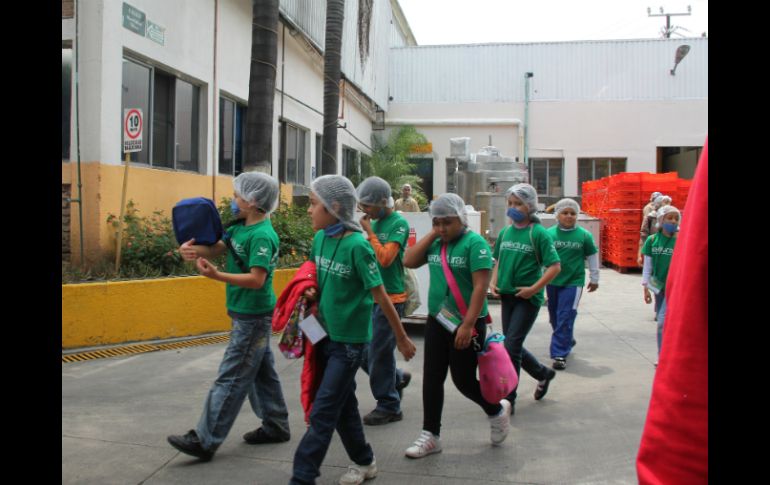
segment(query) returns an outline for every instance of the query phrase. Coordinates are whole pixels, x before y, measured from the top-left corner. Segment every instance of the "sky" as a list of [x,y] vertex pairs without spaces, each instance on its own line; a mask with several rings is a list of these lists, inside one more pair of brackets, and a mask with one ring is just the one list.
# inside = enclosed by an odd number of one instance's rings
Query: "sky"
[[708,35],[708,0],[673,1],[663,0],[417,0],[398,0],[419,45],[549,42],[584,40],[630,39],[661,38],[666,24],[666,17],[649,17],[647,10],[649,6],[653,15],[660,14],[660,7],[666,13],[687,13],[687,5],[691,6],[690,16],[671,16],[671,25],[680,27],[670,38],[700,37],[705,31]]

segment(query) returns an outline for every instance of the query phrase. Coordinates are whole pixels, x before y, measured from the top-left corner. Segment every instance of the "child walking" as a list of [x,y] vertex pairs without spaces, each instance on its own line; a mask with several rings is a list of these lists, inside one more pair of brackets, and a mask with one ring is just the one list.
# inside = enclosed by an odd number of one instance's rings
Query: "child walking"
[[364,351],[372,337],[372,307],[376,300],[395,334],[396,346],[407,361],[415,355],[415,346],[408,337],[384,288],[372,247],[361,234],[361,226],[353,219],[357,200],[355,188],[347,178],[336,175],[326,175],[315,179],[311,185],[309,213],[316,233],[311,250],[311,258],[316,262],[319,293],[319,322],[327,336],[315,344],[314,350],[323,373],[312,407],[309,426],[295,452],[291,484],[313,484],[320,473],[320,468],[328,449],[333,433],[336,429],[348,455],[354,463],[340,479],[340,484],[358,484],[377,475],[376,461],[371,447],[366,440],[355,394],[355,374],[361,364]]
[[[279,185],[277,180],[263,173],[250,172],[241,174],[233,180],[234,195],[232,210],[240,222],[228,228],[226,236],[231,239],[230,252],[222,239],[212,246],[194,245],[194,238],[182,244],[179,250],[185,261],[195,261],[199,272],[204,276],[226,283],[226,306],[232,321],[230,340],[219,368],[218,375],[209,392],[197,427],[186,434],[168,436],[168,442],[176,449],[205,461],[210,460],[229,432],[247,396],[256,415],[263,419],[262,426],[244,435],[244,440],[251,444],[282,442],[290,440],[288,414],[269,343],[273,310],[276,300],[272,284],[273,273],[278,259],[279,239],[272,226],[269,215],[277,205]],[[207,260],[227,252],[226,272],[221,271]]]
[[[539,381],[533,397],[538,401],[546,395],[550,382],[556,375],[555,371],[541,364],[524,346],[524,340],[533,326],[544,300],[544,288],[560,271],[560,260],[551,237],[535,214],[537,207],[537,194],[533,186],[523,183],[512,186],[506,192],[508,207],[507,214],[513,224],[504,229],[497,238],[494,250],[495,264],[489,289],[501,298],[502,326],[505,337],[504,343],[519,377],[521,368]],[[516,388],[506,398],[511,404],[511,414],[515,413]],[[548,269],[543,273],[543,266]]]
[[[425,351],[423,367],[423,429],[417,440],[404,452],[408,458],[419,458],[442,451],[440,435],[444,395],[444,384],[449,370],[456,387],[462,394],[482,408],[490,423],[492,445],[500,445],[508,435],[510,404],[504,400],[498,403],[489,403],[482,396],[476,373],[478,362],[476,353],[485,340],[487,308],[486,295],[492,263],[489,245],[481,236],[467,229],[467,213],[463,200],[455,194],[443,194],[430,204],[429,211],[433,224],[432,231],[407,250],[404,260],[405,267],[416,268],[428,263],[430,275],[429,307],[425,333]],[[450,291],[445,271],[450,271],[467,305],[467,313],[462,315]],[[446,314],[455,315],[454,324],[446,322]]]
[[553,361],[552,367],[557,370],[565,370],[567,357],[576,343],[574,337],[574,325],[585,279],[585,261],[588,260],[590,276],[590,281],[587,287],[588,292],[594,292],[599,287],[599,265],[598,252],[591,233],[576,224],[580,208],[576,201],[566,198],[561,200],[555,205],[556,225],[549,228],[548,233],[552,238],[561,263],[561,271],[546,287],[549,320],[553,330],[550,348],[550,354]]
[[651,291],[655,294],[655,307],[657,326],[657,339],[658,355],[660,353],[666,309],[665,292],[666,280],[678,233],[681,214],[677,208],[671,205],[666,205],[656,210],[659,227],[658,233],[648,237],[642,249],[644,260],[642,282],[644,289],[644,301],[649,305],[652,301]]
[[[403,318],[407,296],[404,286],[404,274],[403,257],[409,234],[409,223],[398,213],[393,210],[394,204],[389,183],[378,177],[368,177],[357,188],[359,208],[365,215],[359,221],[376,255],[378,269],[383,280],[388,297],[397,311],[399,318]],[[369,376],[370,388],[377,402],[376,408],[362,419],[365,425],[381,425],[402,420],[401,399],[403,389],[407,386],[411,379],[411,373],[397,368],[394,352],[396,345],[395,336],[385,315],[379,305],[375,303],[372,315],[372,338],[362,361],[362,368]]]

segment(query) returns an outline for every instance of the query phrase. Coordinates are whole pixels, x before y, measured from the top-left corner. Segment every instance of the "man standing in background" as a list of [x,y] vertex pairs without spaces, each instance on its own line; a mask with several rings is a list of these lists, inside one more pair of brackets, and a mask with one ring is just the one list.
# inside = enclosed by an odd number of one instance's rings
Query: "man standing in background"
[[420,210],[416,200],[411,197],[411,193],[412,189],[410,184],[407,183],[402,186],[402,197],[396,200],[394,208],[396,211],[409,212],[419,212]]

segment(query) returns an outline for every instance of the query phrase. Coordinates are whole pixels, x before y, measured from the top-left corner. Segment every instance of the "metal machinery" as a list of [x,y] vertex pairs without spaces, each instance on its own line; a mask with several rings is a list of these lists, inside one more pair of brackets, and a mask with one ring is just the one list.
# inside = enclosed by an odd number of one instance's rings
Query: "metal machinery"
[[447,167],[447,191],[457,193],[469,205],[486,214],[482,219],[481,233],[494,240],[507,223],[506,213],[507,203],[504,194],[509,187],[518,183],[528,183],[529,179],[527,167],[512,157],[501,156],[499,150],[492,145],[484,147],[476,154],[470,153],[470,137],[450,138],[450,157],[446,159]]

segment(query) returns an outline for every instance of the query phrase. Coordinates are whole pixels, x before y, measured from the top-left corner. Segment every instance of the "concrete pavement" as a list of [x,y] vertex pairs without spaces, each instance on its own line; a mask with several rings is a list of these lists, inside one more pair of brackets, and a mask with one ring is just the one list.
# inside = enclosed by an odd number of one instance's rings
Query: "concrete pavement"
[[[364,429],[374,450],[380,472],[372,485],[497,484],[601,484],[636,483],[635,460],[650,396],[656,357],[656,332],[652,306],[643,303],[640,273],[624,274],[603,267],[599,291],[583,295],[578,312],[575,335],[578,342],[565,371],[559,371],[544,400],[534,401],[535,380],[523,374],[510,434],[501,447],[490,446],[488,421],[482,411],[458,392],[449,378],[446,383],[442,430],[443,452],[416,461],[404,457],[404,450],[418,437],[422,423],[421,399],[423,343],[420,327],[411,327],[410,334],[418,349],[415,359],[405,363],[399,354],[399,365],[413,373],[412,383],[404,390],[403,421]],[[62,484],[286,484],[290,478],[294,452],[305,429],[299,397],[301,361],[289,361],[276,352],[276,364],[290,413],[292,440],[279,444],[248,446],[240,436],[260,425],[247,402],[229,435],[211,462],[204,463],[176,451],[165,441],[168,434],[183,434],[197,423],[206,394],[214,378],[226,344],[205,346],[74,363],[62,364]],[[525,346],[546,365],[552,364],[547,351],[550,339],[547,309],[543,307]],[[336,434],[324,463],[318,484],[334,484],[350,463]],[[375,407],[366,375],[359,371],[357,395],[362,416]],[[496,331],[500,329],[500,304],[490,304]]]

